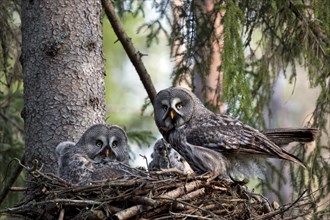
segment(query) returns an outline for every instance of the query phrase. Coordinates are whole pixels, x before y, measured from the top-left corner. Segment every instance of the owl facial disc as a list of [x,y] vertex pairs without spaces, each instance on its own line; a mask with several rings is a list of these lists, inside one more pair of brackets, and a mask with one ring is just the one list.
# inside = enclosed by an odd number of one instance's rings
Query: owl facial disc
[[108,142],[109,141],[105,141],[99,150],[94,153],[91,157],[91,159],[96,159],[96,158],[100,159],[105,158],[109,158],[111,160],[116,158],[117,156],[116,154],[111,147]]
[[180,98],[178,98],[176,97],[169,101],[165,100],[161,102],[162,106],[163,106],[164,112],[163,118],[165,125],[166,126],[160,128],[163,129],[161,130],[168,131],[177,126],[181,125],[180,118],[182,117],[182,113],[181,110],[183,106]]

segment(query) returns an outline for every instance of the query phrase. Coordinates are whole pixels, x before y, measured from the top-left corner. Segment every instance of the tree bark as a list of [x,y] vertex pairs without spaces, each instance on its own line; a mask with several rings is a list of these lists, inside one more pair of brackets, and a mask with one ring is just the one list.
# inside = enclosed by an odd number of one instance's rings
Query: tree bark
[[[205,9],[201,12],[209,16],[214,17],[214,23],[208,25],[212,25],[212,29],[214,30],[214,37],[210,36],[207,45],[203,45],[197,49],[200,57],[204,57],[201,59],[209,60],[208,67],[206,68],[207,72],[202,73],[199,67],[195,65],[193,69],[193,80],[194,92],[204,104],[215,112],[220,113],[225,113],[224,95],[223,88],[223,81],[224,73],[218,69],[221,64],[222,60],[221,55],[224,47],[223,30],[224,27],[221,20],[224,16],[225,12],[224,10],[212,15],[216,1],[212,0],[207,0],[199,2],[199,7]],[[203,41],[198,39],[203,39],[203,36],[196,35],[197,41]],[[202,63],[198,65],[206,65]],[[203,17],[202,15],[197,17]],[[203,32],[202,35],[206,35]],[[198,33],[200,31],[195,31]],[[201,13],[200,11],[197,13]]]
[[[183,54],[191,53],[190,58],[193,62],[184,61],[184,63],[188,62],[189,69],[186,72],[192,71],[188,75],[184,81],[180,78],[174,83],[184,87],[191,87],[196,96],[211,110],[218,113],[225,113],[223,85],[223,72],[219,70],[222,60],[222,54],[224,45],[222,17],[223,19],[225,12],[224,10],[213,9],[221,2],[216,0],[194,1],[187,3],[182,0],[176,0],[172,2],[172,7],[174,19],[174,27],[178,27],[177,34],[181,34],[186,40],[179,39],[172,45],[172,55],[175,59],[176,63],[179,68],[185,58]],[[188,15],[186,14],[187,6],[184,5],[190,5]]]
[[105,110],[104,97],[105,90],[104,83],[104,77],[105,73],[103,63],[102,36],[102,24],[101,20],[102,8],[100,1],[76,0],[69,1],[63,0],[52,1],[24,0],[22,4],[22,55],[21,60],[23,68],[24,82],[24,109],[22,113],[25,123],[25,152],[27,166],[35,158],[42,166],[44,172],[55,173],[57,166],[55,148],[58,143],[66,140],[77,141],[86,128],[96,123],[104,123]]

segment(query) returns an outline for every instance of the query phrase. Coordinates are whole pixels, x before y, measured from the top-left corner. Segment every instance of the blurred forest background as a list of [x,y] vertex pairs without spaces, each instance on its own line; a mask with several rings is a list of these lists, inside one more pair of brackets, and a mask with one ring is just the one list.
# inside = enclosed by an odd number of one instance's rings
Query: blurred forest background
[[[284,203],[291,201],[306,190],[308,195],[316,201],[315,209],[319,216],[330,211],[329,192],[330,173],[329,168],[330,146],[329,134],[330,104],[330,1],[224,1],[179,1],[127,1],[115,1],[116,8],[126,31],[136,48],[144,55],[142,59],[153,81],[157,91],[172,85],[180,85],[192,88],[210,109],[231,115],[260,130],[267,128],[288,127],[316,127],[320,129],[320,134],[316,143],[304,145],[298,144],[286,148],[302,159],[309,169],[304,171],[290,165],[274,161],[269,169],[269,174],[265,181],[253,180],[249,186],[262,191],[268,198]],[[107,123],[120,125],[128,132],[131,148],[132,166],[146,166],[146,161],[139,154],[147,156],[149,160],[153,144],[160,136],[153,120],[152,107],[148,102],[146,93],[135,70],[113,31],[107,17],[103,16],[103,39],[106,74],[106,89]],[[15,0],[2,0],[0,4],[0,41],[0,170],[1,189],[17,164],[12,158],[22,158],[24,150],[23,120],[20,115],[23,108],[23,92],[22,71],[19,60],[21,43],[20,26],[20,2]],[[0,206],[1,208],[13,206],[19,199],[19,193],[11,192]],[[14,186],[24,186],[24,176],[22,172]]]

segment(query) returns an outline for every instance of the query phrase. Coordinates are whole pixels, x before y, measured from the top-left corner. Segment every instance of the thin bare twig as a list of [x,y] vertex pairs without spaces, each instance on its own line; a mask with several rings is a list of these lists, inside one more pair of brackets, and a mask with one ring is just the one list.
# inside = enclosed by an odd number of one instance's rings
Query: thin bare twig
[[59,220],[63,220],[64,219],[65,209],[61,209],[58,219]]
[[13,208],[9,208],[5,210],[0,210],[0,213],[10,213],[20,211],[30,210],[32,208],[43,205],[50,204],[61,204],[70,206],[83,205],[100,205],[103,203],[92,200],[85,200],[67,199],[55,199],[53,200],[47,200],[39,202],[34,202],[22,205],[22,206],[17,207]]
[[[0,204],[3,202],[10,190],[10,189],[13,185],[21,172],[23,168],[22,166],[18,165],[16,165],[16,166],[10,177],[9,177],[7,182],[0,193]],[[0,111],[0,115],[4,120],[4,121],[8,122],[14,126],[19,132],[24,133],[24,129],[13,120],[4,114]],[[21,159],[22,163],[25,163],[25,153],[24,153]]]
[[27,190],[27,187],[12,187],[11,186],[10,191],[22,192],[23,190],[23,192]]
[[281,209],[277,210],[273,212],[268,213],[263,215],[258,218],[253,218],[259,220],[269,219],[274,216],[279,214],[284,213],[290,209],[297,203],[298,203],[303,196],[307,191],[306,189],[297,199],[288,206]]
[[[0,205],[3,202],[10,190],[13,185],[21,172],[23,168],[24,167],[19,164],[17,164],[12,174],[8,179],[1,192],[0,193]],[[25,153],[20,161],[24,164],[25,162]]]
[[184,217],[190,219],[200,219],[209,220],[213,220],[214,218],[215,217],[209,218],[211,217],[205,217],[197,215],[187,214],[183,213],[179,213],[169,212],[173,215],[177,217],[183,218]]
[[150,207],[142,205],[136,205],[118,212],[114,215],[119,220],[123,220],[136,216],[138,214],[144,212],[142,211],[146,211],[151,208]]

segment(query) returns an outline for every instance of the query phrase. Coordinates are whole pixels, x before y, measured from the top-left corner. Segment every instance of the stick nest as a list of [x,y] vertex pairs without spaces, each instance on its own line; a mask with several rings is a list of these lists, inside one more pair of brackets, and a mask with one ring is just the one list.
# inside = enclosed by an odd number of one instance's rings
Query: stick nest
[[[263,196],[247,191],[244,186],[227,182],[226,180],[215,180],[209,181],[207,176],[189,176],[167,170],[146,173],[147,177],[134,177],[123,180],[119,179],[107,180],[83,186],[72,185],[52,174],[45,174],[35,168],[26,170],[32,175],[33,186],[33,192],[28,194],[21,203],[15,207],[0,211],[0,215],[4,213],[8,216],[23,217],[27,219],[121,219],[252,219],[276,219],[284,215],[283,213],[294,207],[293,203],[289,206],[275,209]],[[297,200],[294,205],[305,206],[310,205],[309,201],[304,203]]]

